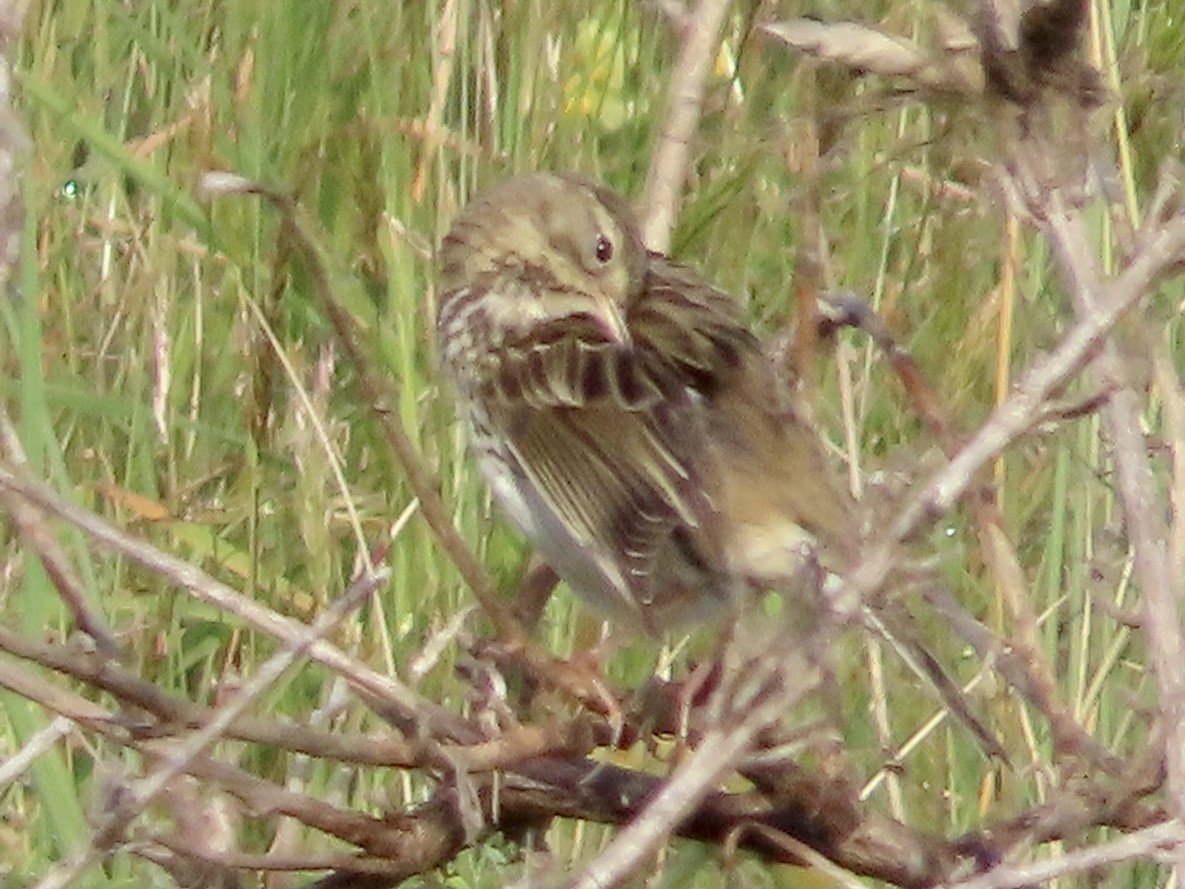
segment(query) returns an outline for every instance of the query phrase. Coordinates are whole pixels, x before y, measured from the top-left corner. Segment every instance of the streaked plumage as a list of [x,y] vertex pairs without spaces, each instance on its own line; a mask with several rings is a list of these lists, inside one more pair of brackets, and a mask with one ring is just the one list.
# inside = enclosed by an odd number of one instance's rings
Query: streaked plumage
[[771,368],[733,300],[685,267],[645,250],[628,207],[621,198],[585,178],[537,172],[514,178],[477,196],[460,214],[441,245],[438,332],[443,366],[452,382],[479,461],[498,502],[560,576],[593,606],[610,617],[655,629],[706,615],[751,584],[775,586],[788,580],[802,565],[804,548],[818,544],[829,562],[846,561],[855,540],[850,501],[833,479],[814,433],[781,401]]

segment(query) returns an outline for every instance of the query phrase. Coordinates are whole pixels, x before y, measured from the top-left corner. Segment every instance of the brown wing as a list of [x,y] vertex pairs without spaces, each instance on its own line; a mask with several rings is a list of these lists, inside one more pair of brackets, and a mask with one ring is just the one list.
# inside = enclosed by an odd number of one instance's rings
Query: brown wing
[[756,340],[740,322],[737,304],[687,269],[658,256],[652,256],[643,293],[627,309],[631,345],[607,341],[591,318],[569,317],[551,329],[534,329],[529,343],[504,343],[497,374],[482,390],[484,402],[535,502],[549,518],[535,542],[562,575],[603,608],[620,611],[623,605],[663,607],[675,597],[721,597],[729,571],[760,580],[775,579],[798,551],[796,526],[805,529],[833,549],[848,539],[851,520],[847,495],[833,480],[814,432],[791,412],[780,408],[773,373]]
[[678,382],[709,398],[728,383],[751,356],[760,355],[760,346],[741,319],[738,305],[730,296],[710,286],[691,270],[657,254],[651,254],[644,290],[641,297],[629,309],[628,322],[641,350],[652,357],[665,373],[674,374]]
[[791,573],[800,556],[804,530],[822,546],[821,556],[828,568],[843,569],[856,548],[857,528],[852,500],[827,463],[818,435],[779,394],[781,386],[758,342],[740,322],[738,306],[727,295],[703,283],[691,271],[661,257],[653,257],[645,301],[630,326],[649,339],[649,353],[661,355],[664,363],[680,367],[685,378],[704,396],[709,460],[719,473],[716,500],[724,536],[721,544],[734,571],[759,581],[775,582]]
[[[611,591],[637,605],[647,606],[654,595],[652,583],[657,554],[675,527],[699,530],[715,516],[686,446],[694,443],[671,440],[661,420],[647,414],[604,405],[542,412],[534,409],[506,419],[506,439],[523,475],[542,504],[551,512],[561,537],[551,545],[576,547],[607,580]],[[562,574],[564,560],[572,561],[573,553],[543,552]],[[589,580],[569,579],[589,593]],[[582,573],[580,565],[568,573]],[[542,550],[549,541],[539,542]]]
[[[718,536],[710,530],[716,520],[710,481],[703,476],[704,426],[702,407],[676,380],[675,375],[635,347],[598,340],[594,330],[580,331],[580,319],[569,319],[565,336],[550,336],[534,330],[529,344],[504,343],[499,372],[481,393],[490,421],[498,433],[535,510],[544,512],[534,530],[535,544],[564,578],[602,609],[620,613],[623,607],[644,612],[656,594],[654,574],[660,555],[676,530],[703,541],[697,544],[709,550]],[[704,553],[704,562],[720,564],[718,551]]]

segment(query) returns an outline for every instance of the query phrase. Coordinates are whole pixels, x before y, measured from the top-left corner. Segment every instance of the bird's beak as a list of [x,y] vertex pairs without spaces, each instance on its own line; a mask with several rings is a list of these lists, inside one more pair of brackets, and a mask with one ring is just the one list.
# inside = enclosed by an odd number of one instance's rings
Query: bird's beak
[[622,307],[612,299],[602,296],[597,298],[598,317],[604,332],[613,342],[621,344],[628,344],[631,338]]

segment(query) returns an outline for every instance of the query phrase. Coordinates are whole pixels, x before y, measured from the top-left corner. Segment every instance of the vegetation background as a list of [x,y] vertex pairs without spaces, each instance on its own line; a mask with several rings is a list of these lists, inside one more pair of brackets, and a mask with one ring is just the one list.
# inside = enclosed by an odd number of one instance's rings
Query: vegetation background
[[[361,552],[390,538],[388,580],[332,634],[337,645],[455,712],[475,706],[476,688],[450,622],[475,601],[426,524],[374,412],[397,417],[435,473],[456,527],[507,592],[519,582],[528,552],[492,512],[434,370],[432,248],[475,188],[531,168],[577,169],[634,196],[642,193],[681,42],[671,4],[630,2],[209,2],[49,0],[28,6],[19,42],[11,43],[17,117],[30,137],[22,187],[27,209],[23,261],[0,311],[0,397],[13,418],[4,453],[18,441],[33,474],[115,525],[191,563],[273,610],[311,623],[357,576]],[[793,15],[860,20],[935,46],[937,4],[884,0],[854,5],[827,1],[805,5],[738,1],[730,6],[706,91],[671,251],[745,302],[756,329],[774,338],[795,318],[795,279],[806,246],[823,241],[817,284],[851,289],[872,303],[917,361],[954,428],[972,431],[1072,322],[1067,300],[1042,234],[1009,220],[993,165],[1007,150],[990,101],[937,90],[901,95],[891,81],[812,62],[757,27]],[[1098,413],[1052,417],[995,463],[996,494],[1064,706],[1088,732],[1121,757],[1147,744],[1156,697],[1142,636],[1126,617],[1136,607],[1131,558]],[[1048,727],[927,614],[942,660],[958,673],[1012,756],[1011,768],[985,760],[958,725],[932,720],[940,706],[872,643],[856,639],[840,661],[846,748],[867,780],[868,803],[919,829],[950,837],[1040,804],[1066,783]],[[1085,50],[1111,94],[1083,137],[1097,159],[1110,204],[1090,212],[1098,258],[1112,272],[1127,244],[1117,216],[1137,226],[1156,190],[1163,160],[1181,157],[1185,74],[1185,13],[1180,4],[1091,0]],[[24,693],[0,694],[0,751],[37,751],[0,786],[0,883],[31,886],[92,839],[92,824],[151,762],[77,720],[63,723]],[[83,592],[115,632],[127,669],[183,699],[217,705],[276,651],[278,643],[125,557],[88,546],[78,529],[54,527]],[[816,419],[855,486],[892,498],[935,463],[936,445],[880,355],[860,334],[848,334],[817,363]],[[248,811],[215,785],[182,786],[138,818],[130,835],[82,875],[88,886],[161,885],[162,837],[240,853],[346,851],[349,847],[284,819]],[[214,756],[314,799],[376,814],[424,800],[432,783],[422,773],[296,756],[262,744],[222,740]],[[198,184],[207,171],[229,171],[294,195],[329,262],[335,294],[366,329],[366,349],[391,382],[389,399],[375,405],[343,353],[275,208],[251,196],[205,196]],[[1128,334],[1142,360],[1143,422],[1164,493],[1183,445],[1168,416],[1185,370],[1180,278],[1150,293]],[[50,577],[12,525],[0,554],[0,623],[28,639],[64,640],[75,626]],[[323,665],[288,670],[252,711],[350,733],[382,726]],[[926,542],[962,603],[1007,635],[1007,609],[966,513],[944,515]],[[648,885],[781,885],[809,878],[751,856],[680,839],[651,867]],[[512,843],[484,842],[409,885],[505,885],[533,868]],[[586,650],[601,629],[563,590],[549,603],[538,641],[558,656]],[[548,834],[553,875],[592,858],[617,828],[558,820]],[[623,688],[638,687],[652,669],[658,643],[634,642],[610,654],[607,671]],[[1112,884],[1162,886],[1169,868],[1147,855],[1106,874]],[[112,708],[117,702],[52,673],[36,674]],[[663,772],[662,760],[635,749],[617,759]],[[1096,391],[1081,380],[1061,395],[1069,404]],[[463,635],[483,625],[470,613]]]

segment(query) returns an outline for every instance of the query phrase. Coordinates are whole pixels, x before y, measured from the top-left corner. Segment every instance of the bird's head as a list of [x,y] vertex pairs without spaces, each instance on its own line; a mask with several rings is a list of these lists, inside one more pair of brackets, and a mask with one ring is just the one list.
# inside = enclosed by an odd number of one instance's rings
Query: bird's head
[[[455,220],[440,249],[440,284],[442,293],[484,290],[487,310],[496,309],[498,324],[510,337],[531,330],[589,325],[607,340],[623,343],[630,339],[625,316],[631,301],[643,290],[647,255],[628,205],[614,193],[579,176],[550,173],[533,173],[516,177],[477,195]],[[489,305],[490,296],[496,297],[497,307]]]

